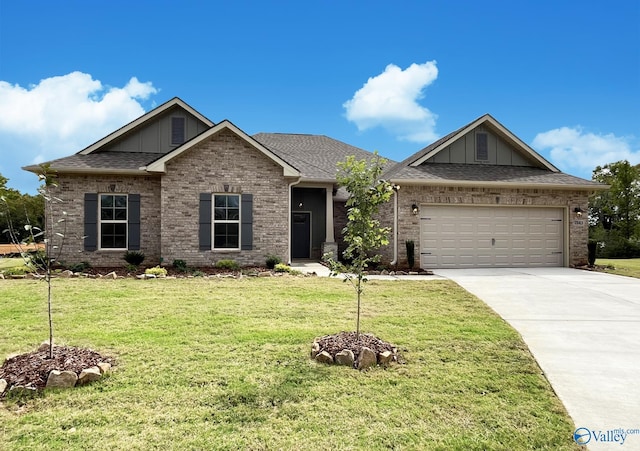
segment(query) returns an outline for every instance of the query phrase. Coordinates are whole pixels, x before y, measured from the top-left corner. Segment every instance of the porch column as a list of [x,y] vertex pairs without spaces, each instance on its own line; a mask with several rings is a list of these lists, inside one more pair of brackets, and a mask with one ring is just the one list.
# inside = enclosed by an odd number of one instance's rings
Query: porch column
[[325,214],[326,218],[325,235],[325,241],[322,246],[322,254],[333,254],[334,258],[337,257],[337,253],[338,249],[334,234],[334,220],[333,197],[333,186],[331,186],[326,188],[326,199]]

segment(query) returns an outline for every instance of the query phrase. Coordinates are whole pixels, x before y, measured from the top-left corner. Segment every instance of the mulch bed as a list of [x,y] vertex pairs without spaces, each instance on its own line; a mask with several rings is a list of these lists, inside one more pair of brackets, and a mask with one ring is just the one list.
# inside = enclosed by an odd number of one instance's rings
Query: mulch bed
[[358,336],[357,332],[343,332],[336,334],[322,337],[315,340],[320,345],[320,352],[327,351],[331,356],[335,358],[336,354],[346,349],[351,350],[355,356],[358,356],[362,347],[367,347],[372,350],[377,354],[387,351],[393,352],[397,350],[393,344],[384,341],[371,334],[364,334],[362,333]]
[[6,360],[0,368],[0,379],[4,379],[8,383],[7,390],[13,386],[30,386],[39,389],[45,388],[49,372],[53,370],[65,371],[66,370],[73,371],[79,375],[82,370],[95,366],[101,362],[114,364],[114,360],[90,349],[65,346],[53,346],[53,359],[49,359],[49,350],[36,351],[15,356]]

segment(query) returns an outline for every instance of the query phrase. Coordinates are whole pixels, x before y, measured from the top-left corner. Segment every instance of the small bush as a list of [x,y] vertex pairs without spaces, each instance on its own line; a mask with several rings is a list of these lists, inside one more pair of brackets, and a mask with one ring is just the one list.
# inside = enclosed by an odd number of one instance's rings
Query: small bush
[[223,269],[235,271],[240,269],[240,267],[238,263],[231,259],[222,259],[224,260],[219,260],[214,266],[218,269]]
[[293,269],[289,266],[285,264],[281,263],[277,264],[276,264],[274,268],[275,272],[283,272],[290,273],[292,270]]
[[68,269],[74,273],[83,272],[90,268],[91,268],[91,264],[85,261],[68,266],[67,270]]
[[32,271],[28,268],[24,266],[20,266],[18,267],[13,267],[5,269],[1,271],[4,275],[8,276],[15,275],[24,275]]
[[192,276],[195,277],[204,277],[205,275],[206,274],[199,270],[195,270],[192,272]]
[[184,272],[183,273],[188,271],[188,267],[186,261],[181,259],[175,259],[172,264],[173,268],[180,272]]
[[145,270],[145,274],[150,275],[154,275],[157,277],[166,277],[168,271],[164,268],[159,266],[154,266],[156,267],[148,268]]
[[413,240],[408,240],[407,239],[406,244],[407,261],[410,269],[413,269],[415,264],[415,245]]
[[269,269],[273,270],[278,263],[279,265],[282,261],[279,256],[273,255],[272,254],[267,256],[266,261],[266,267]]
[[596,260],[597,242],[593,240],[589,240],[588,245],[588,265],[592,267],[594,266]]
[[144,253],[143,253],[139,251],[127,251],[124,255],[124,260],[129,264],[137,267],[138,266],[144,261],[145,257]]

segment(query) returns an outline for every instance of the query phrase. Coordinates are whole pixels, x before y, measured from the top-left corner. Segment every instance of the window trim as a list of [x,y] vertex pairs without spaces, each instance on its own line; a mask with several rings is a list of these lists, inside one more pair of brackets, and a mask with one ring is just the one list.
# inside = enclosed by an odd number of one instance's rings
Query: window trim
[[[218,252],[240,251],[242,248],[242,195],[239,193],[231,193],[226,192],[222,193],[212,193],[211,198],[211,250]],[[233,220],[226,219],[224,220],[218,220],[215,218],[216,204],[216,196],[224,196],[228,197],[232,196],[237,198],[238,206],[238,220]],[[218,224],[236,224],[238,228],[238,242],[237,247],[216,247],[215,239],[216,225]]]
[[[119,251],[119,252],[128,250],[129,246],[129,222],[130,208],[129,195],[121,193],[99,193],[98,196],[97,223],[97,232],[98,244],[97,249],[104,251]],[[126,200],[126,217],[124,220],[120,219],[104,220],[102,218],[102,202],[103,196],[111,196],[115,199],[116,196],[124,197]],[[125,224],[125,248],[107,247],[103,247],[102,243],[103,239],[102,228],[102,224]]]

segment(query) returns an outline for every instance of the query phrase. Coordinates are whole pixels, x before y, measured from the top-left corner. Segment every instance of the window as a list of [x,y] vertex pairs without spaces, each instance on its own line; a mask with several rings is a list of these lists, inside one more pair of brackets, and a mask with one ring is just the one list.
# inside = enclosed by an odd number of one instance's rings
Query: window
[[213,249],[240,249],[240,195],[236,194],[214,194],[214,201],[213,224]]
[[476,161],[489,161],[488,150],[488,137],[487,133],[483,132],[476,132]]
[[100,194],[99,219],[99,227],[100,249],[127,249],[128,211],[128,200],[127,195]]
[[183,117],[171,117],[171,145],[180,145],[185,142],[186,126],[186,119]]

